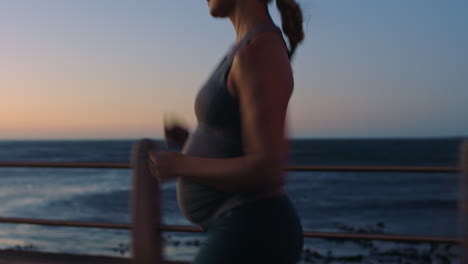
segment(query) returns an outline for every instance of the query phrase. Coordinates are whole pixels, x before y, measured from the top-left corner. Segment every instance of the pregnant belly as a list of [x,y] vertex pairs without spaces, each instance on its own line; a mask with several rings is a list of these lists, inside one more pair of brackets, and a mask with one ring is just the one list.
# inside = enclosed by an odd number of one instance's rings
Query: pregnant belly
[[203,125],[198,125],[194,132],[190,134],[181,152],[182,153],[191,156],[214,158],[223,158],[234,157],[243,155],[242,141],[239,137],[235,137],[219,130],[205,128]]
[[[283,185],[274,186],[246,195],[228,193],[185,177],[179,177],[177,181],[177,198],[182,214],[190,221],[198,224],[228,209],[241,204],[265,198],[276,195],[287,194]],[[240,138],[230,137],[225,134],[215,130],[207,129],[199,125],[188,138],[181,152],[186,155],[193,156],[211,158],[226,158],[240,156],[244,155]],[[286,178],[286,173],[281,176]]]

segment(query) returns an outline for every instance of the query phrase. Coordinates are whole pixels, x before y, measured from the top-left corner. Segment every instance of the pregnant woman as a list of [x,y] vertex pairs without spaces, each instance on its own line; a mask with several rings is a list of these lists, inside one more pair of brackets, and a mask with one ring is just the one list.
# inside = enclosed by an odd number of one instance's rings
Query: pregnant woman
[[286,115],[288,103],[293,90],[294,82],[290,61],[298,45],[304,38],[301,9],[294,0],[275,0],[282,18],[282,28],[289,41],[289,49],[284,40],[281,29],[274,24],[268,9],[269,0],[208,0],[210,14],[214,17],[229,18],[236,32],[237,40],[224,55],[206,82],[200,89],[195,100],[195,112],[198,125],[192,133],[181,127],[166,128],[166,141],[179,144],[181,151],[152,151],[150,155],[152,175],[162,181],[177,180],[177,197],[180,210],[186,218],[206,231],[206,238],[194,260],[194,264],[265,263],[274,264],[293,264],[300,260],[303,244],[303,231],[300,219],[285,190],[286,176],[284,169],[288,156],[288,138],[286,126]]

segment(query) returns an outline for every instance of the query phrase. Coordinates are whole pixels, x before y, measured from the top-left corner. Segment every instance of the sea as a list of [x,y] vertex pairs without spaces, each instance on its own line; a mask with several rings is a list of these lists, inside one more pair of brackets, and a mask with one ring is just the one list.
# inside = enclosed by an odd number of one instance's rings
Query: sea
[[[376,172],[289,171],[286,189],[301,219],[304,231],[378,233],[400,235],[457,237],[459,228],[457,215],[460,173]],[[131,169],[32,168],[0,167],[0,217],[10,217],[116,223],[130,223],[129,205],[131,190]],[[347,139],[290,139],[289,165],[415,166],[457,167],[463,138],[458,137],[444,138]],[[130,230],[46,226],[23,224],[0,223],[0,249],[8,249],[123,257],[131,257]],[[301,263],[418,263],[457,263],[458,245],[426,243],[407,243],[357,240],[349,241],[314,238],[305,238]],[[129,163],[132,145],[139,139],[123,140],[18,140],[0,141],[0,162],[96,162]],[[164,258],[168,260],[191,261],[198,251],[200,244],[205,238],[204,233],[163,232]],[[177,204],[175,181],[162,184],[162,223],[194,226],[181,213]],[[159,146],[164,142],[154,138]]]

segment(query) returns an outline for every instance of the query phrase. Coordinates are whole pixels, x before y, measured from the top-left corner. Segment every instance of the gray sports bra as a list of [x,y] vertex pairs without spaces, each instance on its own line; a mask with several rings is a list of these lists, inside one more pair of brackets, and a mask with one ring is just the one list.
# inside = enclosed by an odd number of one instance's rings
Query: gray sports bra
[[[197,127],[189,136],[181,152],[186,155],[213,158],[228,158],[244,155],[241,134],[241,124],[239,106],[237,98],[231,95],[227,88],[227,77],[236,53],[244,45],[258,32],[265,30],[273,30],[281,33],[281,29],[272,24],[260,24],[249,32],[228,51],[206,82],[199,90],[195,100],[194,108],[197,120]],[[205,229],[208,224],[224,211],[241,204],[250,201],[247,197],[243,197],[239,194],[228,193],[184,177],[178,177],[177,182],[177,198],[179,207],[183,215],[191,222]]]

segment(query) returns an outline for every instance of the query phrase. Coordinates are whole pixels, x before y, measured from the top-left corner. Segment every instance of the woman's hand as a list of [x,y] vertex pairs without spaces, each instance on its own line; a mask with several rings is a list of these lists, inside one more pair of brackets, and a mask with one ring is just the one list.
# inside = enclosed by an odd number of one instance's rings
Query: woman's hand
[[164,130],[165,132],[165,137],[166,145],[169,149],[170,148],[174,147],[179,149],[183,147],[189,135],[189,134],[188,130],[180,125],[174,125],[169,127],[165,126]]
[[176,165],[175,167],[176,160],[179,154],[178,152],[167,151],[161,150],[156,151],[151,151],[148,153],[149,157],[148,161],[149,163],[148,165],[151,172],[152,176],[156,178],[161,182],[165,182],[173,180],[177,178],[175,171]]

